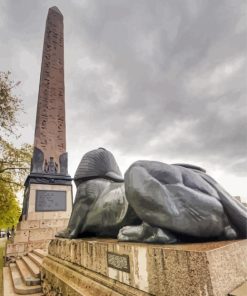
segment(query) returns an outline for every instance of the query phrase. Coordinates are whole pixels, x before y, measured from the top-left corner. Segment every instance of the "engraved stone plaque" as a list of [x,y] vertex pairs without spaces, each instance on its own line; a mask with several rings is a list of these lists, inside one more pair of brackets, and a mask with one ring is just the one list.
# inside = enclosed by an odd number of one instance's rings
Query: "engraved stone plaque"
[[107,261],[108,267],[109,267],[122,271],[130,273],[129,255],[122,255],[110,252],[107,252]]
[[37,212],[56,211],[66,211],[66,191],[62,191],[42,190],[37,190],[36,192],[36,196],[35,211]]

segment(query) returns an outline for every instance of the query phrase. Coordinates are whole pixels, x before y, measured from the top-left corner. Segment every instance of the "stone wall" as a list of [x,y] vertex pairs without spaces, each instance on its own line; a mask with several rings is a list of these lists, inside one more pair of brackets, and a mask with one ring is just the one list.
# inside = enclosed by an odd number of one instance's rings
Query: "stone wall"
[[15,235],[13,239],[13,242],[6,245],[6,256],[20,256],[29,252],[35,249],[47,249],[50,241],[54,238],[56,233],[67,227],[69,219],[48,219],[46,220],[32,220],[22,221],[18,223],[17,230]]
[[[86,279],[94,280],[95,285],[102,285],[109,288],[115,293],[119,293],[122,295],[160,295],[174,296],[185,295],[203,295],[207,296],[214,295],[221,296],[225,295],[247,280],[247,240],[237,241],[228,241],[211,243],[195,244],[167,245],[155,245],[131,243],[120,243],[114,240],[94,239],[79,239],[75,240],[59,239],[53,239],[49,245],[48,251],[50,255],[44,260],[43,273],[43,283],[51,288],[56,286],[57,278],[62,282],[67,271],[69,275],[69,270],[74,271],[77,279],[74,283],[80,292],[80,286],[86,285]],[[82,292],[77,295],[84,295]]]

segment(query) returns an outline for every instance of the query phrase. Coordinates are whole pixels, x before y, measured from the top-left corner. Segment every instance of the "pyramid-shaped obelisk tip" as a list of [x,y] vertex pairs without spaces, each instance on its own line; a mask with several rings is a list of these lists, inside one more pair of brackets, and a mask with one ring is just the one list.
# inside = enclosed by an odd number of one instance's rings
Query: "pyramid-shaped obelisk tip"
[[58,7],[54,6],[49,9],[52,10],[57,13],[61,15],[62,17],[62,14],[60,10],[59,11]]

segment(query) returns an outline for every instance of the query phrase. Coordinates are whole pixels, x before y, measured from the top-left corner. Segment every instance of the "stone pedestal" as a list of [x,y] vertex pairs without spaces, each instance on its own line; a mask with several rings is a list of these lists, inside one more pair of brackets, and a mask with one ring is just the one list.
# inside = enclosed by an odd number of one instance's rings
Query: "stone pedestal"
[[49,243],[51,239],[55,237],[56,232],[66,228],[68,223],[69,219],[43,219],[39,220],[31,220],[23,221],[19,222],[17,228],[16,233],[13,239],[13,242],[6,245],[6,256],[21,256],[35,249],[47,249]]
[[247,280],[247,240],[235,241],[228,241],[194,244],[160,245],[155,245],[135,243],[120,243],[115,240],[97,239],[79,239],[75,240],[61,239],[54,239],[50,242],[48,250],[49,254],[44,260],[42,272],[43,288],[46,293],[53,291],[54,295],[91,295],[162,295],[173,296],[186,295],[191,296],[202,295],[209,296],[213,295],[222,296],[227,294]]
[[25,213],[22,217],[22,221],[18,223],[16,232],[12,242],[6,246],[6,256],[20,256],[35,249],[47,249],[49,243],[52,238],[54,238],[57,232],[66,228],[69,220],[72,209],[72,185],[62,184],[64,185],[52,184],[34,184],[32,183],[28,185],[25,196],[26,200],[26,208]]
[[33,220],[44,220],[69,219],[72,209],[72,185],[68,185],[64,184],[63,185],[55,184],[33,184],[29,184],[27,202],[27,208],[22,218],[24,221]]

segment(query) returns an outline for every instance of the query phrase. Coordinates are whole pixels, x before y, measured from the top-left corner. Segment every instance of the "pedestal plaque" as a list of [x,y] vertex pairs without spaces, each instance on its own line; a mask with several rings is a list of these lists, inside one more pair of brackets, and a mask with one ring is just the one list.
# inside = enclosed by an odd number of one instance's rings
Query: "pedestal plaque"
[[114,269],[129,273],[130,273],[129,256],[127,255],[122,255],[115,253],[111,252],[107,252],[107,263],[108,267],[114,268]]
[[37,190],[36,192],[36,196],[35,211],[38,212],[57,211],[66,211],[66,191],[43,190],[42,190]]

